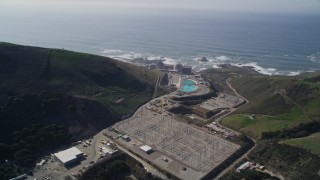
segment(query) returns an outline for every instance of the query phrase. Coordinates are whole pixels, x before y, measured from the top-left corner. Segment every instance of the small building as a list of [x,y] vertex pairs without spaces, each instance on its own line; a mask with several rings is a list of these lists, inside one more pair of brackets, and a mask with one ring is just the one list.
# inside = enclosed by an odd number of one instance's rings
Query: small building
[[140,149],[143,151],[147,154],[149,154],[153,152],[153,151],[151,147],[147,145],[142,145],[144,146],[140,146]]
[[147,65],[148,68],[150,69],[154,69],[165,72],[169,72],[183,74],[192,74],[192,67],[190,66],[184,66],[180,63],[172,64],[168,64],[164,63],[164,60],[160,60],[155,63]]
[[178,63],[174,65],[174,70],[178,72],[178,73],[182,72],[182,69],[183,67],[181,63]]
[[170,161],[167,159],[169,158],[164,157],[161,158],[161,159],[166,162]]
[[164,69],[165,67],[165,63],[164,65],[163,61],[158,61],[156,64],[157,69]]
[[192,74],[192,67],[190,66],[183,66],[182,69],[182,74]]
[[129,142],[131,140],[129,136],[127,135],[123,135],[122,138],[124,140],[127,142]]
[[106,145],[112,149],[115,149],[116,145],[115,143],[107,143]]
[[81,159],[79,158],[83,158],[83,152],[81,152],[78,148],[74,147],[67,149],[54,154],[54,158],[64,166],[67,166],[79,160]]
[[249,168],[251,164],[252,163],[248,161],[244,163],[237,168],[237,172],[241,172]]
[[111,155],[112,154],[118,151],[116,150],[115,150],[109,147],[102,147],[102,152],[105,154]]
[[36,163],[36,167],[40,167],[44,165],[43,164],[47,161],[44,159],[43,158],[40,162]]

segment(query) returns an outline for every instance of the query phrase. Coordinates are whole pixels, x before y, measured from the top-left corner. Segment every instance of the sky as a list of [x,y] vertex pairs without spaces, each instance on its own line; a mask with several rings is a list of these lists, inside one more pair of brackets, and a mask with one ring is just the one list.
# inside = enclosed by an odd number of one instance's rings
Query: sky
[[0,0],[0,9],[9,11],[14,10],[51,9],[77,11],[101,11],[105,10],[112,11],[136,11],[169,10],[179,11],[198,10],[220,12],[238,12],[261,13],[288,13],[311,14],[320,14],[320,0]]

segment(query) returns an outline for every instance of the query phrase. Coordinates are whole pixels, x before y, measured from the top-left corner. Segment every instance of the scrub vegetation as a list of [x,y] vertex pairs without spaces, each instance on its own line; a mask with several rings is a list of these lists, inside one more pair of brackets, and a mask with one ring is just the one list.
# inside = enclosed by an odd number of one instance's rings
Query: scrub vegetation
[[[248,99],[251,102],[241,108],[232,115],[223,120],[223,124],[227,125],[234,129],[242,131],[255,138],[261,138],[263,133],[279,131],[293,128],[299,125],[315,121],[319,122],[320,112],[318,108],[320,104],[320,84],[311,82],[301,79],[277,77],[260,77],[254,78],[245,77],[241,78],[236,78],[232,81],[232,85],[236,88],[239,93]],[[278,98],[283,99],[276,104]],[[277,112],[272,110],[277,109]]]
[[287,144],[295,147],[299,147],[307,150],[311,152],[312,153],[316,154],[320,156],[320,132],[318,132],[305,137],[297,138],[290,139],[279,142],[282,143]]
[[[153,96],[153,88],[161,73],[127,63],[121,62],[105,57],[57,49],[50,49],[17,45],[6,43],[0,43],[0,119],[1,123],[0,130],[0,178],[9,179],[19,174],[26,173],[34,166],[37,159],[42,155],[49,154],[53,151],[85,137],[89,137],[103,129],[119,121],[122,115],[130,114],[138,107]],[[120,99],[125,99],[120,103],[115,102]]]
[[95,180],[99,180],[120,179],[132,179],[128,177],[135,177],[135,179],[146,180],[159,180],[162,178],[155,177],[144,169],[144,166],[133,158],[126,154],[122,153],[121,154],[113,158],[106,161],[104,161],[94,165],[93,167],[88,170],[81,176],[80,180],[84,180],[88,179]]
[[[230,78],[230,83],[237,92],[250,102],[238,109],[231,115],[223,119],[221,123],[246,135],[256,140],[257,145],[250,153],[248,157],[250,161],[256,162],[265,166],[274,172],[279,173],[286,179],[319,179],[319,160],[320,162],[319,151],[320,113],[319,109],[320,105],[320,95],[319,72],[311,73],[307,73],[294,77],[272,76],[268,76],[257,74],[252,74],[251,69],[243,68],[242,71],[238,70],[234,74],[227,70],[206,70],[205,74],[214,84],[218,84],[218,91],[231,94],[230,90],[225,81]],[[257,179],[258,175],[249,170],[242,173],[237,173],[233,170],[226,174],[223,178],[236,179],[246,178],[247,179]],[[270,179],[262,175],[258,179]],[[226,66],[228,70],[231,67]],[[218,75],[213,74],[218,73]]]

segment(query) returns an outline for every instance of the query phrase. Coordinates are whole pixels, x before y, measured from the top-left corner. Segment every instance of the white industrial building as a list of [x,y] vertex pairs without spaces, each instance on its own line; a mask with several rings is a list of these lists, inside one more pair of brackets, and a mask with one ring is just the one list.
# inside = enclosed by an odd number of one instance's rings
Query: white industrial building
[[144,146],[140,146],[140,149],[143,151],[147,154],[149,154],[153,152],[153,151],[151,147],[147,145],[142,145]]
[[47,161],[44,159],[43,158],[40,162],[36,163],[36,167],[40,167],[44,165],[43,164]]
[[74,147],[67,149],[54,154],[54,158],[63,165],[66,166],[67,166],[73,163],[74,162],[78,161],[79,159],[83,157],[83,152],[81,152],[78,148]]
[[249,168],[251,164],[252,163],[248,161],[242,164],[242,165],[237,168],[237,172],[240,172],[245,170]]
[[129,142],[131,140],[129,136],[127,135],[123,135],[122,138],[124,140],[127,142]]

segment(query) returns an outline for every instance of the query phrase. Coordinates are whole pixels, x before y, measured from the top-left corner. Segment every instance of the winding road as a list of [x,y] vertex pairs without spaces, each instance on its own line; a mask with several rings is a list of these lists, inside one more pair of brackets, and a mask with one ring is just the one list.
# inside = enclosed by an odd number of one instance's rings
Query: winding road
[[[235,161],[227,168],[218,175],[215,179],[219,179],[220,178],[226,173],[230,170],[238,163],[244,158],[248,157],[248,155],[252,150],[256,148],[256,140],[252,138],[248,137],[254,142],[254,146],[243,155]],[[246,102],[245,104],[249,103],[249,100],[240,95],[230,83],[230,78],[227,78],[226,81],[225,81],[228,86],[238,97],[243,98]],[[217,124],[218,122],[220,126],[226,127],[220,124],[220,123],[223,118],[229,115],[237,109],[233,109],[233,110],[218,119],[217,120]],[[275,176],[279,178],[280,180],[284,180],[283,176],[279,175],[269,171],[267,173],[271,175],[271,176]],[[265,170],[264,172],[266,172]]]

